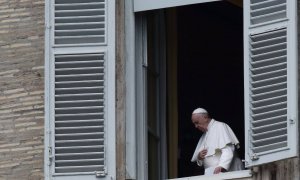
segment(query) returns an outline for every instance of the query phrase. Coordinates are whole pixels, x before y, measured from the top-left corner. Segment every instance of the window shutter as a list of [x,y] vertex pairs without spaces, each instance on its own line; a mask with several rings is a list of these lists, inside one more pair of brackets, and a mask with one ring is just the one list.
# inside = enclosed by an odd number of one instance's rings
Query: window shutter
[[245,122],[246,152],[245,156],[246,160],[246,166],[253,166],[297,156],[297,126],[298,122],[297,107],[297,66],[297,47],[296,14],[297,0],[246,0],[244,6],[244,25],[245,33],[244,37],[245,77]]
[[45,154],[45,164],[46,179],[60,180],[69,179],[104,180],[115,179],[115,99],[115,16],[115,0],[48,0],[46,3],[46,47],[45,54],[46,64],[49,64],[48,77],[46,81],[49,85],[46,91],[49,96],[48,117],[46,114],[46,126],[48,126],[46,131],[45,142],[49,150]]

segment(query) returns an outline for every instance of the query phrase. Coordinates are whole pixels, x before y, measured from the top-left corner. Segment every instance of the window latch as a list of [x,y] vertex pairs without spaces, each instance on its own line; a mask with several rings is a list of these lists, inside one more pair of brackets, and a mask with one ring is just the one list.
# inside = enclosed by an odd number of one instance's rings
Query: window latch
[[254,160],[252,161],[257,160],[259,159],[259,158],[257,154],[252,154],[251,156],[251,160]]

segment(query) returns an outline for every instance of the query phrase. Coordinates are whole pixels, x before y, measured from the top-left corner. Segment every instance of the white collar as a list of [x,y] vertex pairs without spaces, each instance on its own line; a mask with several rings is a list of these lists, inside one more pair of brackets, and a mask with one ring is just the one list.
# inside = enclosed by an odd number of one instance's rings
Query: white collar
[[208,131],[211,127],[215,121],[214,119],[211,119],[208,125],[207,130]]

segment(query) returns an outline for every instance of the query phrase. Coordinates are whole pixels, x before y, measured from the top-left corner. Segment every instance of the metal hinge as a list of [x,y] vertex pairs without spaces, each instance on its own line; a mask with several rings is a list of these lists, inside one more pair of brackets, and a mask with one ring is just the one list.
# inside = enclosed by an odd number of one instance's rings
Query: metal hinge
[[48,166],[51,166],[53,160],[52,151],[52,147],[48,147],[49,159]]
[[295,124],[295,121],[293,119],[289,119],[290,124]]
[[100,178],[101,177],[105,177],[107,174],[107,170],[105,166],[103,169],[103,171],[97,171],[95,172],[96,176],[96,177]]

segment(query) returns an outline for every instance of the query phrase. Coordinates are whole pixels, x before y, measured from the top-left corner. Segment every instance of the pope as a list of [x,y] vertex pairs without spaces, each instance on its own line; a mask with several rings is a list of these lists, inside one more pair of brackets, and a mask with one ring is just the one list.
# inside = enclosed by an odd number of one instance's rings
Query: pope
[[192,122],[197,129],[203,132],[203,134],[200,139],[198,143],[192,158],[191,161],[196,162],[200,166],[204,166],[205,171],[205,175],[218,174],[222,172],[242,170],[243,169],[243,165],[239,157],[237,156],[236,149],[239,148],[239,142],[231,128],[226,124],[222,122],[217,121],[211,118],[206,110],[202,108],[196,108],[192,113]]

